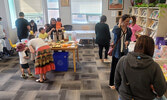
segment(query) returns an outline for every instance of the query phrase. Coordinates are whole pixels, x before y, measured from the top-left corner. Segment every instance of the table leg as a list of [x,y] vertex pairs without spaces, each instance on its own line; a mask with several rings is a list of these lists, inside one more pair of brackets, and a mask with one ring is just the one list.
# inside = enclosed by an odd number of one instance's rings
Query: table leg
[[79,51],[77,47],[77,60],[79,63]]
[[75,54],[75,50],[73,50],[73,60],[74,68],[74,72],[76,72],[76,65]]

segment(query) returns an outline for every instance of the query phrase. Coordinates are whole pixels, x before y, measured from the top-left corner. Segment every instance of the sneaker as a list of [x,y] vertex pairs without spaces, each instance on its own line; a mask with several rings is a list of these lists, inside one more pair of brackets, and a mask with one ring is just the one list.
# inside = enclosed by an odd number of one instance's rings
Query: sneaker
[[24,79],[25,79],[29,78],[24,74],[23,74],[20,76]]
[[29,74],[27,75],[31,78],[33,78],[35,77],[31,74]]
[[104,59],[104,63],[109,63],[112,62],[107,59]]

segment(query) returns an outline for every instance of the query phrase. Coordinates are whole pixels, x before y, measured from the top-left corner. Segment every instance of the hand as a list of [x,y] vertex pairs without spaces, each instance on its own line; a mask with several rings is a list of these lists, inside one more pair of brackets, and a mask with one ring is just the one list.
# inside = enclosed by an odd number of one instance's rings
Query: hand
[[118,26],[121,27],[122,21],[122,17],[121,19],[120,17]]
[[125,43],[125,47],[127,50],[127,47],[129,43],[127,40]]
[[51,31],[54,31],[55,29],[56,28],[52,28]]

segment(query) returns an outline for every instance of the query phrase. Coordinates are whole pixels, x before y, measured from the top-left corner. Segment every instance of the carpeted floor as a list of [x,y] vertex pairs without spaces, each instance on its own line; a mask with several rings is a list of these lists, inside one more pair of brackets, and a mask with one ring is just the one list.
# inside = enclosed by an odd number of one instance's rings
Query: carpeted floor
[[[91,47],[80,47],[79,50],[79,54],[80,62],[77,63],[77,72],[75,73],[73,72],[72,55],[70,52],[69,59],[69,68],[67,72],[58,72],[52,71],[47,73],[47,78],[50,80],[43,83],[38,83],[34,81],[38,78],[38,76],[34,76],[37,78],[33,78],[23,79],[19,76],[21,75],[19,67],[19,59],[17,53],[16,55],[11,57],[7,57],[0,61],[0,100],[118,100],[118,95],[116,91],[117,90],[111,90],[108,86],[109,77],[110,71],[110,63],[101,63],[98,56],[98,47],[94,48],[90,46]],[[30,63],[31,70],[34,75],[34,72],[33,63]]]

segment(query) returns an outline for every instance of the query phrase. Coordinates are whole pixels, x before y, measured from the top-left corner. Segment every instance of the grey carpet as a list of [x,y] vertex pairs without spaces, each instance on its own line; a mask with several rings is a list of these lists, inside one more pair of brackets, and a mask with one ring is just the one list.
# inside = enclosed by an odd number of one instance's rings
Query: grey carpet
[[[69,67],[67,72],[59,72],[51,71],[47,73],[47,77],[49,80],[44,83],[38,83],[34,81],[39,77],[36,75],[34,76],[37,78],[33,78],[23,79],[19,76],[21,75],[19,67],[19,60],[17,54],[16,55],[11,57],[7,57],[0,61],[0,100],[118,100],[118,95],[116,91],[117,90],[111,90],[108,86],[110,70],[110,63],[101,63],[98,56],[98,47],[94,48],[90,46],[91,47],[80,47],[79,50],[79,54],[80,62],[77,63],[77,71],[75,74],[73,71],[72,55],[70,52],[69,59]],[[31,70],[34,75],[34,72],[33,63],[30,63]]]

